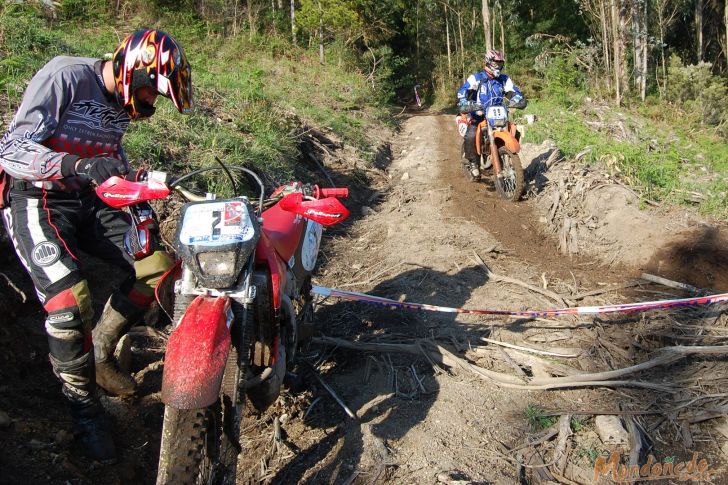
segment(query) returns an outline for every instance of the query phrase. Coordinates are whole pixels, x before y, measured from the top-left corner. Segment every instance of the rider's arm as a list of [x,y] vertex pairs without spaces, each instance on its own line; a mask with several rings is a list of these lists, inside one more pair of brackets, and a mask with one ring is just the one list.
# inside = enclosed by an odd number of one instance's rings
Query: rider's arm
[[467,100],[467,92],[471,90],[476,90],[478,85],[478,81],[475,74],[471,74],[466,80],[460,88],[457,93],[457,97],[459,102],[463,100]]
[[43,68],[31,81],[26,90],[21,104],[7,132],[0,143],[0,164],[5,171],[14,178],[30,181],[53,180],[60,179],[71,174],[78,157],[64,152],[56,152],[43,145],[43,141],[52,136],[58,125],[58,121],[67,103],[68,86],[64,86],[63,76],[58,74],[50,77]]
[[520,90],[507,75],[502,75],[505,79],[503,86],[505,93],[512,93],[516,96],[521,98],[524,96]]

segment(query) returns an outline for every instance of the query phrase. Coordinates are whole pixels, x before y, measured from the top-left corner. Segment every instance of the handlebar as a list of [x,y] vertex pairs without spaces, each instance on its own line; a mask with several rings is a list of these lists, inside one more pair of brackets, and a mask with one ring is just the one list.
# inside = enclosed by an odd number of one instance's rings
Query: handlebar
[[323,188],[318,190],[321,192],[318,195],[314,194],[315,198],[324,197],[347,198],[349,195],[349,188]]

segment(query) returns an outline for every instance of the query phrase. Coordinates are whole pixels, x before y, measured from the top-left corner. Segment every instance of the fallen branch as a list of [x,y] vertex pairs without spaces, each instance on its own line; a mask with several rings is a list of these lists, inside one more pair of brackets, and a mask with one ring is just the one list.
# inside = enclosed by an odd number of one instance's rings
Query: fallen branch
[[5,279],[8,286],[22,298],[22,303],[26,303],[27,299],[27,297],[23,291],[14,284],[8,276],[3,273],[0,272],[0,276],[1,276]]
[[611,286],[587,292],[577,294],[570,297],[574,300],[578,301],[591,296],[595,296],[610,292],[638,286],[642,283],[638,281],[634,281],[632,282],[620,285]]
[[321,384],[325,389],[343,409],[349,417],[353,419],[357,419],[357,417],[330,386],[325,382],[323,378],[313,366],[310,366],[312,371],[314,375]]
[[499,341],[484,337],[482,336],[480,340],[496,345],[512,349],[517,350],[543,355],[562,358],[577,358],[581,354],[564,354],[525,347],[519,346],[517,345]]
[[641,276],[642,279],[673,288],[685,290],[698,295],[706,294],[709,292],[704,289],[698,288],[688,284],[674,281],[661,277],[647,273],[642,273]]
[[526,385],[516,376],[485,369],[475,365],[457,356],[442,346],[426,340],[419,340],[412,344],[403,344],[355,342],[329,337],[313,338],[314,343],[337,346],[354,350],[379,351],[424,355],[431,362],[465,370],[502,387],[525,390],[543,390],[579,387],[635,387],[655,390],[663,392],[674,392],[674,387],[642,381],[626,380],[614,380],[652,368],[670,364],[689,355],[721,355],[728,354],[728,345],[720,346],[677,346],[658,349],[656,357],[645,362],[628,367],[604,372],[586,373],[554,378],[534,377]]
[[558,302],[564,306],[571,306],[575,305],[575,302],[551,291],[529,284],[517,279],[502,275],[492,272],[477,253],[478,252],[473,251],[478,263],[484,270],[489,279],[494,281],[514,284],[548,297]]
[[571,429],[571,416],[567,414],[560,416],[558,424],[559,431],[557,443],[554,453],[554,460],[556,463],[556,469],[559,474],[562,474],[566,466],[566,462],[568,458],[568,454],[567,447],[569,438],[572,434]]

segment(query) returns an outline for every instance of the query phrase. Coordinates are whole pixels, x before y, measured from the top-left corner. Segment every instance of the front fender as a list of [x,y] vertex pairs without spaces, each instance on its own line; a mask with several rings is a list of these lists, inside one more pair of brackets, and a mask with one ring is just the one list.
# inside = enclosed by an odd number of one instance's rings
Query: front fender
[[228,326],[228,320],[230,313],[230,305],[228,297],[204,297],[200,296],[193,301],[170,336],[165,357],[162,387],[162,401],[166,404],[178,409],[194,409],[209,406],[217,400],[225,367],[231,344],[230,332]]
[[511,153],[517,154],[520,150],[520,144],[518,140],[509,132],[503,131],[495,131],[493,134],[497,147],[505,146]]

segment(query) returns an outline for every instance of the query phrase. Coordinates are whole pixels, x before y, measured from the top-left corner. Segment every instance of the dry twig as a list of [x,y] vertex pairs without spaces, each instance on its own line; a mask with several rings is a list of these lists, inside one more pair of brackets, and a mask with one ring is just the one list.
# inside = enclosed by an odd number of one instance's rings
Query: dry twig
[[492,272],[484,262],[480,256],[474,251],[475,259],[476,257],[478,263],[485,271],[489,279],[494,281],[514,284],[522,287],[534,292],[539,293],[556,301],[565,306],[573,306],[575,302],[549,290],[546,290],[533,285],[529,284],[517,279],[495,273]]

